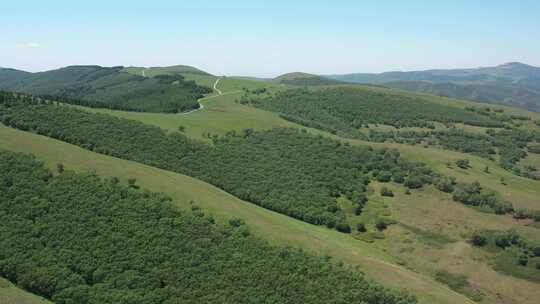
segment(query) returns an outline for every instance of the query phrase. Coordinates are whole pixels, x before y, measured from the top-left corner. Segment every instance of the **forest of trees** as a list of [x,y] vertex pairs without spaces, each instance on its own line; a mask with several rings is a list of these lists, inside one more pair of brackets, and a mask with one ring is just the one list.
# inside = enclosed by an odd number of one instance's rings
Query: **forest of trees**
[[414,297],[402,292],[388,290],[365,279],[361,273],[334,263],[327,258],[314,256],[295,249],[272,246],[251,234],[242,221],[231,219],[229,226],[215,224],[213,218],[203,214],[194,204],[191,211],[182,211],[175,207],[166,195],[137,190],[121,184],[114,178],[102,179],[92,173],[76,174],[68,169],[54,175],[30,155],[0,151],[0,271],[0,275],[29,291],[52,300],[55,304],[128,304],[185,303],[337,303],[405,304],[417,302]]
[[116,118],[105,114],[93,114],[31,97],[5,93],[0,95],[0,120],[6,125],[59,139],[99,153],[110,155],[189,175],[201,179],[229,192],[240,198],[272,210],[312,223],[348,231],[344,213],[337,207],[336,198],[344,195],[359,206],[365,203],[366,184],[381,171],[387,171],[405,178],[409,176],[423,176],[420,186],[428,183],[433,172],[422,165],[404,161],[396,150],[375,150],[366,146],[352,146],[294,129],[279,129],[257,132],[247,130],[241,134],[230,133],[218,139],[211,145],[189,139],[180,133],[167,134],[163,130],[134,121]]
[[135,121],[117,118],[109,115],[91,113],[26,96],[3,93],[0,97],[0,121],[6,125],[51,137],[97,152],[192,176],[212,184],[242,199],[266,208],[313,224],[324,225],[345,232],[351,231],[343,212],[337,205],[337,198],[343,196],[351,200],[359,213],[366,202],[366,187],[373,178],[383,182],[391,180],[413,190],[433,183],[440,191],[453,192],[455,182],[436,173],[422,163],[415,163],[404,160],[396,149],[373,149],[368,146],[354,146],[320,136],[315,136],[298,129],[280,128],[264,131],[245,130],[239,134],[233,131],[220,138],[215,138],[212,145],[190,139],[178,132],[169,134],[158,128]]
[[193,81],[188,81],[181,75],[159,75],[155,77],[144,77],[123,72],[123,67],[75,66],[55,70],[46,72],[30,74],[22,80],[4,88],[12,91],[39,95],[52,100],[58,100],[66,103],[91,107],[143,112],[154,112],[175,113],[187,111],[200,107],[197,100],[205,94],[211,93],[213,89],[198,85]]
[[[446,149],[472,154],[491,159],[497,154],[502,167],[518,175],[535,179],[540,179],[537,168],[529,167],[519,167],[517,163],[527,155],[527,143],[540,143],[540,132],[524,130],[510,126],[512,120],[529,120],[526,116],[504,114],[502,110],[470,107],[463,109],[437,104],[430,101],[398,94],[378,92],[370,89],[340,87],[320,90],[296,89],[279,92],[273,95],[261,97],[246,93],[238,102],[279,113],[282,118],[308,127],[312,127],[343,136],[378,142],[392,141],[400,143],[436,145]],[[435,130],[434,122],[439,122],[449,126],[458,123],[491,128],[505,127],[501,130],[490,129],[485,135],[452,128],[445,130]],[[370,124],[380,124],[393,126],[399,129],[405,127],[419,127],[427,129],[422,131],[401,130],[393,131],[383,131],[370,129],[368,134],[360,133],[359,128],[368,126]],[[528,152],[540,151],[535,145],[529,145]]]
[[311,127],[317,128],[351,137],[363,137],[357,129],[368,124],[384,124],[399,127],[432,127],[432,121],[444,123],[463,123],[471,125],[487,127],[503,127],[502,123],[490,117],[453,107],[438,104],[418,98],[397,94],[376,91],[372,89],[343,87],[318,90],[297,89],[282,91],[268,97],[258,98],[247,95],[242,97],[239,102],[245,104],[250,104],[263,109],[279,113],[286,119]]

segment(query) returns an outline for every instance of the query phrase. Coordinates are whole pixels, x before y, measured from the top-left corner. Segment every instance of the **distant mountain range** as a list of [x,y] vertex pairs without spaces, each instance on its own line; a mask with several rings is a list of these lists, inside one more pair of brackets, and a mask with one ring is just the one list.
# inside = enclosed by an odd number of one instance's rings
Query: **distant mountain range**
[[485,102],[497,103],[524,108],[533,111],[540,112],[540,68],[517,62],[511,62],[497,66],[466,69],[448,69],[402,72],[388,72],[376,74],[372,73],[358,73],[338,75],[329,75],[323,76],[330,79],[347,82],[381,84],[388,87],[412,91],[423,92],[443,96]]

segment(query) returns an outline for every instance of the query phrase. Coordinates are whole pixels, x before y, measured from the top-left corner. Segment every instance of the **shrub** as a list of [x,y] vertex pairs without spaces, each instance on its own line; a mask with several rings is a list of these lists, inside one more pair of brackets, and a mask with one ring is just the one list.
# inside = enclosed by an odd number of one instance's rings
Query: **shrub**
[[392,176],[392,174],[390,172],[386,171],[381,171],[377,177],[377,180],[380,182],[389,182],[391,180]]
[[367,230],[364,223],[358,223],[356,226],[358,232],[366,232]]
[[385,220],[381,219],[377,219],[375,223],[376,230],[377,228],[380,231],[382,231],[388,228],[386,227],[388,226]]
[[344,222],[339,222],[336,226],[336,230],[341,231],[339,232],[349,233],[351,232],[351,228],[348,223]]
[[455,162],[458,167],[462,169],[469,169],[470,167],[470,161],[467,159],[459,159]]
[[394,195],[392,191],[393,190],[388,189],[388,188],[383,186],[380,191],[381,196],[389,197],[393,197]]
[[471,243],[475,246],[481,247],[486,245],[487,243],[487,237],[482,234],[478,232],[475,232],[471,237]]
[[229,220],[229,225],[233,227],[239,227],[243,225],[245,225],[245,221],[243,219],[236,217],[234,217]]

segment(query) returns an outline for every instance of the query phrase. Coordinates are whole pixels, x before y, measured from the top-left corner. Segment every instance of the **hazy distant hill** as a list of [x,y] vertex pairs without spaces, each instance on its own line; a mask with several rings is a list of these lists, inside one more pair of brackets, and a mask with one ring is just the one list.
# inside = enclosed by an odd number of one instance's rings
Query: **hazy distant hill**
[[432,70],[404,72],[387,72],[378,74],[360,73],[325,76],[331,79],[359,83],[376,83],[391,87],[413,91],[425,92],[443,96],[504,104],[520,107],[535,111],[540,112],[540,68],[516,62],[510,62],[499,66],[467,69]]
[[274,81],[284,84],[293,85],[303,86],[324,85],[333,85],[346,83],[344,81],[336,80],[327,78],[317,75],[300,72],[292,72],[294,73],[289,73],[281,75],[275,78],[274,77]]

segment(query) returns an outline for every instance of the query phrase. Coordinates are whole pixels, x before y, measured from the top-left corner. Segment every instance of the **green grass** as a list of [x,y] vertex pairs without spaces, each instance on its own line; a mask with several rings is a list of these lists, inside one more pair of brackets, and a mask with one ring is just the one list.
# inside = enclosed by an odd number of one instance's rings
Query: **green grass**
[[32,294],[20,289],[5,279],[0,277],[0,304],[52,304],[52,303],[38,296]]
[[[172,193],[182,207],[190,199],[196,200],[202,207],[223,218],[235,215],[245,218],[254,231],[278,244],[288,244],[301,247],[311,251],[330,255],[351,265],[360,265],[371,277],[394,286],[402,284],[406,287],[421,291],[423,302],[443,303],[441,290],[419,279],[412,271],[395,275],[393,266],[387,266],[384,262],[398,263],[421,274],[420,279],[432,275],[437,270],[445,270],[467,276],[471,284],[480,288],[485,295],[485,301],[497,301],[499,296],[510,302],[535,304],[534,299],[540,298],[540,287],[536,284],[502,275],[494,270],[489,264],[490,258],[476,251],[464,241],[467,234],[476,229],[504,230],[516,227],[525,238],[540,239],[537,229],[506,216],[482,213],[452,201],[450,196],[430,187],[420,190],[414,190],[412,195],[405,195],[403,188],[393,184],[388,185],[394,192],[395,198],[381,198],[378,194],[378,183],[373,184],[374,191],[373,200],[368,203],[366,216],[348,218],[354,228],[359,221],[368,221],[369,239],[372,243],[363,242],[323,228],[305,224],[241,201],[206,184],[175,174],[120,160],[104,162],[106,158],[62,143],[61,147],[73,147],[61,152],[60,148],[50,149],[42,147],[19,147],[23,142],[18,138],[12,140],[11,147],[29,151],[39,151],[40,158],[47,160],[51,164],[55,164],[59,158],[72,158],[65,166],[82,170],[95,168],[101,174],[120,176],[125,180],[132,175],[137,177],[144,188]],[[97,110],[121,117],[137,120],[175,132],[181,124],[186,127],[186,136],[202,139],[202,133],[223,134],[231,129],[240,130],[245,128],[264,129],[281,126],[292,127],[302,127],[281,119],[277,114],[234,103],[241,94],[234,91],[243,87],[251,89],[262,87],[277,90],[287,88],[262,81],[227,78],[221,80],[218,87],[227,95],[202,100],[206,109],[187,115],[155,114]],[[366,144],[376,147],[395,147],[409,160],[425,162],[436,171],[457,177],[459,181],[471,182],[478,179],[483,186],[497,191],[521,208],[540,209],[540,182],[516,176],[499,167],[497,163],[482,158],[441,149],[388,143],[379,144],[347,139],[351,144]],[[392,225],[382,233],[373,231],[367,215],[371,213],[396,220],[403,225]],[[462,170],[454,165],[455,160],[465,158],[471,160],[472,169]],[[462,107],[469,103],[431,96],[437,102]],[[310,133],[346,140],[315,129],[306,128]],[[214,83],[216,78],[212,76],[198,76],[199,80]],[[0,147],[8,145],[3,138],[11,138],[3,129]],[[523,115],[524,110],[512,109],[504,112]],[[41,145],[47,146],[56,141],[42,139]],[[484,172],[485,165],[490,167],[490,174]],[[456,241],[444,244],[446,238]],[[179,189],[178,185],[187,185],[186,189]],[[507,185],[500,184],[501,176]],[[456,304],[464,301],[455,300]]]
[[213,214],[219,221],[224,221],[233,216],[242,217],[254,232],[275,244],[289,245],[320,254],[326,254],[353,266],[357,266],[370,277],[384,284],[391,286],[409,289],[419,295],[422,303],[467,303],[466,299],[438,284],[432,279],[396,265],[397,260],[385,252],[376,244],[371,245],[356,240],[348,235],[325,228],[308,224],[245,202],[201,181],[185,176],[135,163],[98,154],[49,138],[0,126],[0,148],[18,152],[33,153],[53,169],[59,161],[68,169],[83,171],[94,170],[102,176],[118,176],[124,183],[132,176],[143,189],[165,192],[171,196],[180,207],[186,208],[190,206],[189,202],[193,200],[206,211]]
[[[186,115],[139,113],[106,110],[100,109],[89,109],[89,111],[106,113],[116,116],[136,120],[171,131],[177,131],[180,124],[186,128],[185,134],[193,138],[204,139],[203,133],[208,132],[221,135],[232,129],[240,131],[246,128],[260,129],[269,129],[275,127],[303,127],[280,118],[278,114],[235,103],[242,93],[234,93],[235,85],[244,86],[252,89],[260,85],[264,86],[267,82],[237,79],[220,80],[219,87],[226,94],[201,101],[205,109]],[[391,143],[374,143],[343,139],[322,131],[308,128],[303,128],[312,133],[348,141],[354,144],[365,144],[377,147],[385,147],[398,148],[409,160],[425,162],[432,168],[441,173],[457,177],[459,181],[470,182],[477,180],[484,186],[499,192],[506,198],[514,203],[516,207],[540,210],[540,182],[517,176],[499,167],[496,162],[470,155],[436,148],[424,148],[419,145],[415,146]],[[455,167],[451,168],[446,167],[448,162],[453,164],[456,159],[471,159],[472,168],[468,170],[462,170]],[[465,106],[466,102],[431,96],[435,101],[456,106]],[[515,109],[513,114],[523,114],[523,110]],[[487,165],[491,173],[482,172]],[[280,87],[268,86],[272,90],[281,89]],[[506,185],[501,185],[501,178],[504,178]],[[229,80],[233,83],[228,85]],[[226,89],[222,86],[227,85]]]

